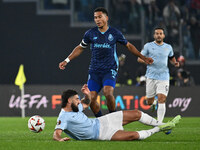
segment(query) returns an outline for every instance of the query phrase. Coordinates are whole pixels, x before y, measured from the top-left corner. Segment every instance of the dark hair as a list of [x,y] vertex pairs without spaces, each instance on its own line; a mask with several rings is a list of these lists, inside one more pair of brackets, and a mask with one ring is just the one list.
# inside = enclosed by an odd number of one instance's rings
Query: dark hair
[[99,7],[95,9],[94,12],[101,12],[107,15],[108,17],[108,11],[103,7]]
[[61,107],[63,108],[66,107],[67,102],[68,104],[68,99],[73,96],[78,94],[76,91],[72,90],[66,90],[68,91],[64,91],[62,95],[62,103]]
[[154,33],[155,31],[156,30],[160,30],[158,29],[163,30],[163,32],[165,32],[163,27],[159,27],[161,26],[157,27],[154,28]]

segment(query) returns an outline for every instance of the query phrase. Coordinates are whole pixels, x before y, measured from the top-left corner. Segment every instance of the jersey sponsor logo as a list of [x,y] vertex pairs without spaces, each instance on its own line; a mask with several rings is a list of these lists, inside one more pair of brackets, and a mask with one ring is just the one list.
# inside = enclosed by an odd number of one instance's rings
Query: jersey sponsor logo
[[111,48],[110,44],[106,43],[102,44],[94,43],[94,48]]
[[108,40],[111,41],[114,39],[114,38],[111,33],[110,35],[109,33]]
[[97,38],[98,37],[93,37],[93,40],[96,40]]

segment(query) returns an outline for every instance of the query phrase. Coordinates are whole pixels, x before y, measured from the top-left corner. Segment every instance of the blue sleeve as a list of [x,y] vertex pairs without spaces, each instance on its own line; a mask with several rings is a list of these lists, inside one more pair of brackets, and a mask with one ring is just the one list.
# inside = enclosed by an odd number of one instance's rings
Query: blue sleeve
[[117,35],[117,42],[121,43],[119,44],[127,45],[128,42],[124,36],[120,31],[116,31],[118,32]]
[[175,56],[174,55],[174,54],[172,46],[170,44],[170,48],[169,57]]
[[143,50],[142,48],[141,54],[145,56],[148,56],[148,44],[145,44]]
[[84,43],[88,45],[90,42],[91,44],[90,36],[90,32],[88,30],[84,35],[83,39]]
[[78,106],[79,112],[82,112],[83,110],[83,105],[80,103]]
[[57,123],[55,129],[62,129],[63,130],[67,128],[67,122],[62,115],[62,117],[59,116],[57,120]]

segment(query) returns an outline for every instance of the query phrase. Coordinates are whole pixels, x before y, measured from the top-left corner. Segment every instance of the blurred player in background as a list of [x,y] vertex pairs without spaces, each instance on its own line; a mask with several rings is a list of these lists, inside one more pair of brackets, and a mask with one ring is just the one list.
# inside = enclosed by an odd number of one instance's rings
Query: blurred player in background
[[117,84],[116,82],[116,87],[118,87],[126,85],[131,85],[132,83],[132,79],[130,78],[130,74],[128,68],[129,67],[126,63],[126,56],[125,54],[121,54],[118,58],[119,62],[119,66],[117,80],[116,79]]
[[180,55],[182,56],[179,56],[177,60],[180,64],[179,68],[176,70],[175,79],[176,77],[176,84],[174,85],[179,86],[194,86],[195,84],[194,78],[193,78],[191,74],[187,69],[185,65],[185,61],[186,61],[184,57],[185,56]]
[[[181,118],[180,114],[172,120],[166,123],[161,123],[147,114],[142,112],[138,110],[134,110],[120,111],[114,112],[101,117],[95,118],[88,118],[82,111],[90,106],[91,98],[91,93],[86,84],[84,84],[81,90],[85,97],[80,101],[79,97],[77,92],[73,90],[68,90],[63,92],[62,97],[62,109],[58,117],[57,122],[53,136],[53,139],[57,141],[67,141],[70,139],[67,137],[62,138],[61,134],[63,131],[67,134],[72,138],[78,140],[105,140],[122,141],[139,140],[143,140],[160,131],[164,131],[165,132],[173,128],[178,123]],[[124,131],[123,126],[130,123],[136,121],[138,121],[144,124],[149,125],[155,127],[149,130],[135,131]]]
[[[179,62],[177,62],[174,56],[173,50],[171,46],[171,45],[168,44],[163,42],[164,37],[165,39],[164,29],[160,27],[158,27],[154,29],[154,37],[155,41],[151,42],[145,44],[143,49],[141,52],[144,56],[149,57],[150,57],[155,61],[151,64],[147,64],[147,66],[146,74],[145,76],[147,77],[146,84],[146,93],[148,105],[152,105],[153,110],[157,109],[157,121],[162,122],[164,118],[166,110],[166,104],[165,104],[169,89],[169,80],[170,74],[169,76],[168,61],[168,57],[170,61],[175,67],[179,67]],[[142,59],[138,58],[138,62],[146,64]],[[158,100],[153,101],[155,100],[154,99],[157,94]]]
[[70,55],[63,61],[59,65],[60,69],[64,70],[67,64],[72,60],[81,54],[86,47],[90,44],[91,52],[92,52],[91,61],[89,69],[88,82],[88,86],[91,92],[91,99],[92,101],[90,106],[92,110],[96,117],[102,116],[99,104],[97,102],[97,98],[98,94],[102,88],[107,101],[107,105],[110,112],[114,112],[116,108],[115,105],[115,99],[113,95],[114,90],[115,86],[118,68],[118,60],[116,52],[116,44],[117,42],[121,44],[126,46],[130,52],[139,57],[147,64],[150,64],[154,61],[150,58],[144,57],[135,47],[135,46],[128,42],[119,30],[108,26],[108,11],[104,8],[100,7],[95,9],[94,14],[94,20],[97,26],[97,27],[91,29],[86,32],[84,36],[80,45],[76,46]]

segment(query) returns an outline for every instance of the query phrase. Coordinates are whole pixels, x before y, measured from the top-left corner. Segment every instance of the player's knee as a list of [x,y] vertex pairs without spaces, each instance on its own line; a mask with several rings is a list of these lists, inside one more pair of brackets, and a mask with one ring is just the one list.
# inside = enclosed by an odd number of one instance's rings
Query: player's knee
[[129,140],[138,140],[139,138],[139,134],[136,132],[134,132],[130,135]]
[[113,98],[113,94],[105,92],[104,95],[105,96],[107,100],[109,100]]
[[147,100],[147,104],[150,105],[154,104],[153,103],[153,101],[151,100]]
[[166,99],[158,99],[158,103],[165,103],[166,101]]
[[97,96],[91,96],[91,103],[94,102],[96,102],[97,98]]
[[162,95],[158,97],[158,103],[165,103],[166,99],[166,96],[163,95],[162,97]]
[[134,116],[135,116],[134,120],[139,120],[141,117],[141,111],[137,110],[133,110],[134,112]]

